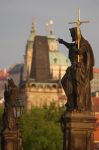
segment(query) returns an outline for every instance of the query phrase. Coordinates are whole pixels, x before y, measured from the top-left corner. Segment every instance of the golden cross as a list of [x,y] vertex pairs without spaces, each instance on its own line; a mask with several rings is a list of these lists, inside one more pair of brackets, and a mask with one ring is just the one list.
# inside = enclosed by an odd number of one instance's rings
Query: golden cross
[[80,25],[83,23],[89,23],[89,21],[80,21],[80,8],[78,8],[78,11],[77,15],[78,17],[76,22],[69,22],[69,24],[76,24],[77,28],[77,38],[78,48],[79,50],[80,42]]
[[[77,40],[78,50],[80,46],[80,37],[81,39],[80,30],[80,25],[83,23],[89,23],[89,21],[81,21],[80,18],[80,8],[78,8],[77,17],[77,21],[73,22],[69,22],[69,24],[76,24],[77,28]],[[78,57],[78,63],[79,61],[79,55]]]

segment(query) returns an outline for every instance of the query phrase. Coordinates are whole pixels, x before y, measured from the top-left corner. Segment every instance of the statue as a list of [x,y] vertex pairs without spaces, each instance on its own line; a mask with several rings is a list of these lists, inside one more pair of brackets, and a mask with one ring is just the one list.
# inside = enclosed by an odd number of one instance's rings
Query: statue
[[5,101],[4,104],[5,105],[4,110],[3,119],[4,129],[9,128],[7,129],[12,130],[16,128],[16,122],[13,111],[13,105],[17,99],[19,95],[19,90],[16,85],[15,85],[13,80],[12,79],[8,79],[8,85],[5,85],[4,98]]
[[[13,150],[18,149],[23,150],[23,147],[22,142],[23,144],[22,137],[22,131],[19,126],[19,117],[21,116],[16,116],[16,113],[19,113],[19,111],[17,112],[15,111],[19,110],[19,107],[17,107],[19,103],[19,88],[15,85],[13,80],[12,79],[8,79],[8,83],[5,85],[4,98],[5,102],[4,100],[4,112],[2,117],[3,127],[2,131],[1,132],[1,148],[2,150],[6,149]],[[15,109],[15,107],[16,105],[17,109]],[[21,105],[20,106],[21,108]]]
[[92,111],[91,96],[90,82],[93,78],[93,74],[94,58],[93,52],[91,47],[88,41],[84,39],[82,35],[80,30],[79,47],[78,44],[78,34],[77,36],[78,28],[76,27],[73,28],[70,28],[70,31],[72,39],[72,43],[69,43],[65,41],[62,39],[58,39],[58,41],[60,44],[64,44],[69,50],[69,57],[71,64],[71,66],[67,68],[66,72],[61,81],[63,88],[67,97],[67,102],[66,104],[67,110],[73,111],[71,110],[88,111]]
[[91,96],[90,82],[93,78],[93,77],[94,55],[91,47],[88,41],[84,39],[84,38],[81,33],[80,26],[83,23],[88,23],[88,21],[80,21],[80,9],[79,9],[77,21],[72,23],[76,23],[76,27],[70,28],[70,32],[72,39],[72,43],[67,42],[62,39],[58,39],[59,44],[63,44],[68,48],[69,52],[69,57],[71,64],[67,69],[65,74],[61,80],[62,86],[64,90],[67,97],[67,101],[66,105],[67,109],[65,110],[61,116],[60,121],[62,129],[63,135],[63,150],[85,150],[83,149],[89,150],[93,150],[94,148],[93,135],[95,128],[96,119],[94,113],[92,109]]

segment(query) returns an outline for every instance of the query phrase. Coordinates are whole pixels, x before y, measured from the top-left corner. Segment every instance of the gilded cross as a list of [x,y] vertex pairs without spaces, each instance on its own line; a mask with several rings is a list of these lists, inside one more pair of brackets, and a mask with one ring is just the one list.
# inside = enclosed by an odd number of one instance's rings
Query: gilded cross
[[[80,18],[80,8],[78,8],[77,17],[77,21],[73,22],[69,22],[69,24],[76,24],[77,28],[77,40],[78,50],[80,46],[80,37],[81,39],[80,30],[80,25],[84,23],[89,23],[89,21],[81,21]],[[78,63],[79,61],[79,55],[78,57]]]
[[80,18],[80,8],[78,8],[78,13],[77,14],[78,18],[77,16],[77,21],[73,22],[69,22],[69,24],[76,24],[77,28],[77,38],[78,44],[78,48],[79,50],[80,42],[80,25],[83,23],[89,23],[89,21],[81,21]]

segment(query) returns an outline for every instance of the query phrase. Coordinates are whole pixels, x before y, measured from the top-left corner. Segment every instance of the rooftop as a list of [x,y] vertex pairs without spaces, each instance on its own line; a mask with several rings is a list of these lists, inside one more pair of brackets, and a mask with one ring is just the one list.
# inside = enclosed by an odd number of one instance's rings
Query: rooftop
[[99,73],[99,68],[95,68],[94,66],[93,71],[95,73]]
[[69,63],[68,57],[67,59],[66,56],[62,53],[58,51],[52,51],[54,52],[49,52],[49,57],[51,66],[52,65],[67,65],[65,64]]
[[25,64],[16,64],[8,70],[10,71],[8,72],[13,73],[17,73],[21,72],[24,65]]

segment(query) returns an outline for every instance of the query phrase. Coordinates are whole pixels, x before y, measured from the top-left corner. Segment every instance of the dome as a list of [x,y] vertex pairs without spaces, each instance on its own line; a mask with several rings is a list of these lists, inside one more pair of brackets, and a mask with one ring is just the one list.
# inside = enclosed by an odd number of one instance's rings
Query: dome
[[67,65],[69,63],[69,59],[62,53],[58,51],[52,51],[54,52],[49,52],[49,55],[50,65]]

